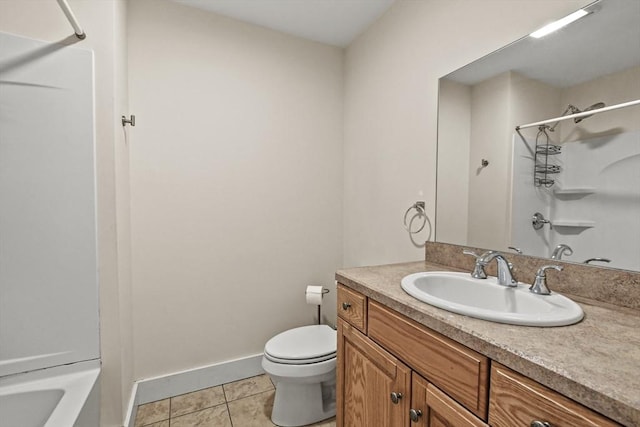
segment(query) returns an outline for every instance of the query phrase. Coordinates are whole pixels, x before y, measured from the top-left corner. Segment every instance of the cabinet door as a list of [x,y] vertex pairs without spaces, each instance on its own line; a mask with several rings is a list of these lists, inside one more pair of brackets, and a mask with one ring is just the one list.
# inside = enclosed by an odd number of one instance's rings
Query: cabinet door
[[452,399],[436,387],[414,372],[412,380],[412,397],[411,412],[418,418],[413,420],[411,427],[488,427],[488,425],[474,415]]
[[342,319],[338,319],[338,330],[337,427],[408,427],[411,384],[411,377],[409,368]]

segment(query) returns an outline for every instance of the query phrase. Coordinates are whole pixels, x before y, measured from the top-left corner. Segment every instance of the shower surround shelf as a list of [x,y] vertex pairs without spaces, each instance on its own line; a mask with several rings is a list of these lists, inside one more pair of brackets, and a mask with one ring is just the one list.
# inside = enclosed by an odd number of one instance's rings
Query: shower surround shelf
[[593,187],[569,187],[565,188],[558,188],[553,191],[555,195],[562,196],[572,196],[587,195],[595,193],[596,189]]
[[595,222],[588,220],[556,220],[552,222],[554,227],[579,228],[583,228],[583,229],[595,227]]

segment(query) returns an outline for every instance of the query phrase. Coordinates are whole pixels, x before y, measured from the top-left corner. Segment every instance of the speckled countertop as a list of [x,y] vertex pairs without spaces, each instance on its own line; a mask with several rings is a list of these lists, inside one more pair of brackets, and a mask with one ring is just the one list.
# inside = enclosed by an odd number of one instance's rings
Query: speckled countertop
[[339,282],[472,349],[529,377],[626,426],[640,426],[640,311],[568,295],[582,306],[586,316],[580,323],[571,326],[547,328],[506,325],[477,319],[449,312],[418,301],[404,292],[400,286],[401,278],[409,274],[424,271],[460,270],[429,262],[422,261],[407,263],[337,270],[336,278]]

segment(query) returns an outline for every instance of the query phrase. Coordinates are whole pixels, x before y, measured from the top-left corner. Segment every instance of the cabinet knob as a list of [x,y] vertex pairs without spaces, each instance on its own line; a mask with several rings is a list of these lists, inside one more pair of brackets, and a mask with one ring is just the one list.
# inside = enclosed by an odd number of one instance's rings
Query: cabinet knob
[[418,422],[419,417],[422,415],[422,411],[421,410],[411,409],[409,412],[410,418],[412,422]]
[[351,304],[347,302],[343,302],[342,305],[343,310],[348,310],[351,306]]
[[398,404],[400,400],[401,400],[403,396],[402,393],[398,392],[392,392],[390,396],[392,401],[394,404]]
[[530,427],[552,427],[550,423],[544,421],[534,420],[530,423]]

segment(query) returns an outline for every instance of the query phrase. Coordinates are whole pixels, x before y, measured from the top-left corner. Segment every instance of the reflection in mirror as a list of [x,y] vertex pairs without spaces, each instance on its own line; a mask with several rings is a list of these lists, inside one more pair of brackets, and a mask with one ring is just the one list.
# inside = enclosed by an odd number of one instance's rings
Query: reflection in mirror
[[[640,3],[636,0],[602,0],[586,7],[587,16],[543,38],[526,37],[440,79],[438,130],[438,153],[436,241],[509,251],[509,247],[520,249],[524,254],[611,267],[640,271],[640,105],[592,114],[594,110],[640,99]],[[587,111],[586,117],[559,121],[516,131],[517,126]],[[535,224],[535,213],[546,221]]]

